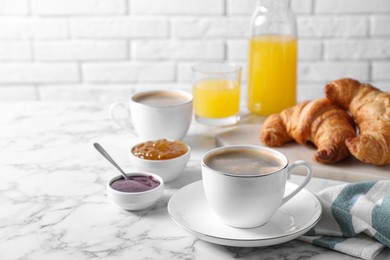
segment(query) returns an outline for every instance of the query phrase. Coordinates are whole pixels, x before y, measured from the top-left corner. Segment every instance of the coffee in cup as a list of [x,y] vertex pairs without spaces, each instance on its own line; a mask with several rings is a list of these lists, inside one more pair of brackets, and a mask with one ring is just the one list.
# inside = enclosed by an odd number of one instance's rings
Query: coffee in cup
[[[260,226],[266,224],[278,209],[307,185],[311,178],[312,174],[311,166],[306,161],[297,161],[288,166],[288,160],[285,155],[273,149],[265,147],[246,145],[233,145],[213,149],[204,155],[202,162],[202,177],[204,190],[207,201],[213,211],[227,225],[239,228],[251,228]],[[293,169],[300,166],[307,168],[307,173],[304,182],[288,195],[284,195],[286,183]]]
[[178,93],[170,91],[162,91],[158,92],[150,92],[144,93],[141,95],[136,95],[133,99],[134,101],[145,105],[152,106],[164,107],[167,106],[175,106],[183,104],[189,101],[189,98],[181,93]]
[[265,151],[251,150],[244,149],[240,150],[239,149],[235,150],[223,150],[217,153],[213,154],[206,158],[205,163],[207,166],[217,171],[226,173],[227,174],[242,176],[252,176],[261,175],[276,171],[280,169],[284,166],[284,162],[271,154]]
[[[157,90],[141,92],[136,94],[131,97],[128,103],[121,102],[117,102],[111,105],[109,112],[112,120],[121,127],[136,135],[143,141],[162,139],[177,140],[183,139],[189,128],[192,118],[192,95],[187,92],[179,90]],[[130,116],[129,125],[118,119],[115,112],[120,106],[130,112]]]

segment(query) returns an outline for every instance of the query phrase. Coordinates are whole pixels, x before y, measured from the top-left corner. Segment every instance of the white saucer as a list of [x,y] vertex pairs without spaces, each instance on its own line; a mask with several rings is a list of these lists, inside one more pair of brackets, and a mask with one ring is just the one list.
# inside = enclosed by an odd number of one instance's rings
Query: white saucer
[[[268,223],[260,227],[249,229],[241,229],[228,226],[222,223],[209,207],[204,194],[202,181],[198,181],[185,186],[174,194],[169,201],[168,206],[168,211],[172,219],[180,226],[201,239],[212,243],[229,246],[242,247],[257,247],[268,246],[283,243],[294,239],[304,234],[318,222],[321,216],[322,210],[319,200],[312,193],[305,189],[302,190],[295,196],[278,210]],[[287,182],[286,189],[287,194],[297,186],[291,182]]]

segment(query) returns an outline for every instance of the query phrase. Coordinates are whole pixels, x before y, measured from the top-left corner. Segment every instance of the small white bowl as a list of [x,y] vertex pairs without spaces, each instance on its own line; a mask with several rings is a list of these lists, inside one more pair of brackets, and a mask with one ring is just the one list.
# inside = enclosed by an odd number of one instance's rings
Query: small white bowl
[[143,159],[138,157],[133,154],[133,149],[139,144],[132,146],[130,153],[130,159],[133,165],[136,169],[138,171],[150,172],[159,175],[163,179],[165,183],[172,181],[177,178],[178,178],[185,168],[190,158],[190,147],[186,144],[187,148],[187,152],[180,156],[175,158],[163,160],[155,160]]
[[123,179],[122,175],[117,176],[113,178],[108,181],[106,186],[107,192],[108,197],[119,206],[127,210],[140,210],[148,208],[154,204],[162,197],[164,189],[164,183],[163,179],[159,176],[151,173],[143,172],[133,172],[135,173],[130,173],[126,174],[130,177],[133,176],[151,176],[160,182],[158,186],[152,189],[147,191],[137,192],[126,192],[115,190],[111,185],[115,180]]

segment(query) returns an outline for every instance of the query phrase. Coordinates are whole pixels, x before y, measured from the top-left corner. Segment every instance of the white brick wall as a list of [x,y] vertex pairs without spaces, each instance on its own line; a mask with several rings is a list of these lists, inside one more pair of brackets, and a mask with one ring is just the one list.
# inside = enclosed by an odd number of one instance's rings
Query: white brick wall
[[322,16],[308,16],[298,17],[297,22],[298,26],[299,36],[305,38],[309,37],[310,38],[338,37],[344,38],[345,37],[366,37],[368,34],[368,18],[364,16],[350,16],[338,17],[326,15]]
[[151,39],[160,38],[169,38],[169,28],[168,17],[157,17],[153,16],[147,17],[139,17],[130,15],[126,16],[92,17],[76,17],[70,18],[69,23],[70,31],[72,37],[81,38],[97,39],[104,38],[113,39],[111,38],[120,39],[134,39],[153,38]]
[[35,62],[31,63],[4,63],[0,64],[0,83],[4,83],[8,84],[12,83],[17,84],[38,83],[55,83],[80,82],[80,77],[78,67],[76,64],[70,63],[46,63]]
[[372,13],[386,13],[390,12],[390,6],[388,0],[316,0],[315,12],[321,14],[325,13],[338,14],[350,14],[365,13],[363,14]]
[[31,50],[30,42],[24,40],[18,41],[12,40],[8,40],[10,41],[0,41],[0,60],[3,61],[28,61],[32,60],[32,48]]
[[[63,18],[42,18],[36,17],[30,16],[32,17],[0,17],[0,39],[8,40],[9,39],[19,40],[22,39],[64,39],[68,38],[68,27],[67,20]],[[13,0],[6,0],[11,1]]]
[[[245,93],[247,52],[247,43],[250,17],[257,0],[65,0],[0,0],[0,100],[93,100],[110,102],[117,99],[125,100],[131,93],[145,89],[170,88],[191,89],[191,65],[197,61],[210,60],[232,60],[243,66],[243,93]],[[336,78],[348,76],[364,81],[368,81],[385,90],[390,92],[390,0],[291,0],[291,5],[297,17],[299,37],[298,96],[299,100],[321,97],[324,84]]]
[[39,15],[86,15],[109,14],[123,14],[127,12],[127,5],[126,0],[65,0],[31,0],[32,13]]
[[123,60],[127,59],[128,53],[127,42],[124,40],[104,40],[100,41],[90,40],[77,40],[61,41],[55,40],[57,41],[37,41],[33,43],[33,50],[35,55],[35,59],[41,61],[65,61],[102,60]]
[[372,19],[371,24],[371,32],[373,36],[389,36],[390,34],[390,17],[389,15],[385,16],[381,16],[377,15],[379,16],[374,16],[370,19]]
[[140,62],[135,63],[125,62],[112,62],[110,63],[106,62],[104,63],[87,63],[82,65],[82,71],[84,78],[83,78],[85,82],[100,83],[141,83],[145,82],[150,83],[154,83],[175,82],[175,66],[173,62],[154,62],[150,63]]
[[176,15],[223,15],[225,7],[224,4],[224,0],[163,0],[129,0],[130,9],[130,13],[145,15],[143,14]]
[[11,0],[13,1],[7,0],[0,0],[0,15],[4,16],[19,15],[28,15],[29,11],[29,1],[27,0]]

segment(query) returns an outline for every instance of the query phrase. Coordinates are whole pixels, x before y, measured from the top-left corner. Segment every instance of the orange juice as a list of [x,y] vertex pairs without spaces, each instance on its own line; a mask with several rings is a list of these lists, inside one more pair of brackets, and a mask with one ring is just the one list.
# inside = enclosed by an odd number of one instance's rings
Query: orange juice
[[194,111],[196,115],[201,117],[208,118],[223,118],[233,116],[239,113],[240,87],[240,82],[224,79],[208,79],[196,82],[193,89],[194,99],[193,101]]
[[297,40],[295,37],[282,35],[266,35],[262,36],[256,36],[250,39],[249,47],[248,68],[248,80],[247,105],[249,110],[254,113],[262,115],[268,115],[279,112],[284,109],[296,104],[297,56]]

